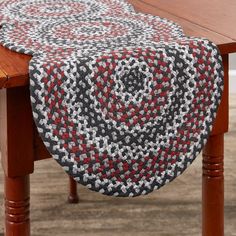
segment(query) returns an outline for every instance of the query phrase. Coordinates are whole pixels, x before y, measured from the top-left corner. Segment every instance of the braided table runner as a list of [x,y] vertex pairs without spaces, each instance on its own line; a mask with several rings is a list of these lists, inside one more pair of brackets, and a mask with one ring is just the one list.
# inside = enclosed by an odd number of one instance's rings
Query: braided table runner
[[114,0],[4,0],[0,4],[0,44],[12,50],[33,56],[29,65],[31,101],[35,122],[42,140],[53,157],[69,175],[73,176],[75,180],[91,189],[108,195],[121,196],[136,196],[149,193],[171,181],[189,166],[204,146],[211,130],[223,89],[223,73],[222,62],[217,47],[206,39],[186,37],[179,25],[165,19],[135,12],[132,6],[125,1]]

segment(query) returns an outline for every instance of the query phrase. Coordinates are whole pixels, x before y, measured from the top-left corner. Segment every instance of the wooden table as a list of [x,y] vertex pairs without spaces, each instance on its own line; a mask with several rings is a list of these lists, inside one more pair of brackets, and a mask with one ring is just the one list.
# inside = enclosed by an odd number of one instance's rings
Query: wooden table
[[[184,30],[186,35],[192,36],[205,37],[217,44],[221,52],[223,59],[225,74],[225,85],[223,97],[212,132],[206,145],[203,152],[202,210],[203,214],[202,221],[202,234],[205,236],[224,236],[224,192],[223,169],[224,135],[228,130],[228,54],[236,51],[236,0],[214,0],[208,1],[200,0],[196,1],[184,0],[128,0],[134,5],[137,10],[159,16],[168,18],[180,24]],[[2,164],[5,175],[5,206],[6,210],[5,219],[5,223],[6,235],[28,236],[30,232],[29,207],[29,176],[34,170],[34,161],[50,157],[38,135],[33,123],[29,95],[29,85],[28,64],[30,57],[12,52],[0,46],[0,89],[0,127],[1,133],[0,142],[0,146],[2,154]],[[75,186],[72,181],[72,194],[75,194]]]

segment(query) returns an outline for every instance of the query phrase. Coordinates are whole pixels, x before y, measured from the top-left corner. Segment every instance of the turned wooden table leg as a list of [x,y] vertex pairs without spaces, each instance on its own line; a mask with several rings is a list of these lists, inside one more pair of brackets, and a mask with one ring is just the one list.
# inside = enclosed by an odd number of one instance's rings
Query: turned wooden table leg
[[202,196],[203,216],[202,220],[203,236],[224,236],[224,171],[223,167],[224,155],[224,134],[220,134],[218,135],[210,136],[208,141],[203,151],[203,169],[202,192]]
[[0,128],[1,132],[0,139],[1,161],[4,172],[5,198],[5,236],[30,236],[29,204],[29,174],[33,172],[34,168],[33,130],[33,122],[30,101],[29,87],[16,87],[18,88],[4,89],[0,89]]
[[5,185],[5,236],[30,236],[30,223],[29,216],[30,208],[29,210],[30,200],[29,179],[29,175],[22,177],[10,178],[5,176],[5,181],[4,179]]
[[203,150],[203,168],[202,191],[202,236],[224,236],[224,163],[224,133],[228,133],[228,125],[229,101],[228,97],[229,93],[229,73],[228,75],[229,67],[229,59],[228,54],[224,54],[226,55],[222,55],[224,68],[224,89],[221,102],[217,112],[216,120],[215,120],[212,132],[204,149]]
[[73,178],[69,176],[69,191],[68,202],[71,203],[78,203],[79,201],[79,199],[77,191],[77,183]]

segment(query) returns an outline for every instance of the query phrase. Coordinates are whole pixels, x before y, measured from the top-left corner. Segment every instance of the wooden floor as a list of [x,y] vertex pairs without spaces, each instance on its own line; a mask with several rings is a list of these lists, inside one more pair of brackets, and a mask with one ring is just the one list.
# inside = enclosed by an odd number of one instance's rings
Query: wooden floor
[[[64,173],[54,160],[41,161],[36,163],[35,172],[31,177],[32,191],[31,205],[32,231],[32,236],[47,236],[51,235],[64,236],[138,236],[199,236],[201,231],[200,227],[201,217],[201,159],[200,155],[190,168],[181,176],[172,183],[161,189],[147,196],[133,199],[120,199],[106,196],[90,191],[79,185],[81,202],[77,205],[70,205],[66,204],[67,180]],[[226,201],[225,206],[225,236],[236,236],[236,96],[231,96],[230,113],[230,130],[225,139],[226,143],[225,152],[226,159],[225,164],[226,179],[225,186]],[[0,236],[3,236],[3,205],[1,200],[0,211]],[[0,199],[3,199],[3,193],[2,178],[0,180]],[[0,176],[2,177],[2,170],[0,170]]]

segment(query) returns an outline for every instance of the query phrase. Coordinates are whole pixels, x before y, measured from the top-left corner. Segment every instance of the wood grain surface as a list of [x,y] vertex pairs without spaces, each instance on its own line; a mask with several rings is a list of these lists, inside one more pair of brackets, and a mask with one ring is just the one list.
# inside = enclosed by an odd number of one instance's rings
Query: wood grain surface
[[[184,10],[187,11],[193,11],[193,8],[187,9],[179,7],[178,15],[175,11],[172,11],[175,5],[175,0],[171,1],[165,1],[169,7],[163,7],[159,6],[159,0],[149,1],[151,0],[128,0],[134,6],[136,10],[142,12],[160,16],[161,17],[166,18],[175,22],[182,26],[184,33],[188,36],[203,37],[207,38],[216,44],[220,49],[223,54],[232,52],[236,50],[236,39],[232,39],[232,38],[225,35],[220,31],[222,30],[219,26],[217,31],[212,28],[205,26],[205,19],[201,19],[203,20],[199,22],[198,15],[194,14],[192,18],[184,18],[182,14]],[[228,25],[228,19],[223,21],[220,17],[221,24]],[[215,19],[209,18],[207,21],[211,22],[212,21],[216,21]],[[201,12],[201,8],[200,10],[198,6],[198,9],[194,8],[196,12]],[[236,23],[236,16],[234,16],[234,20]],[[218,19],[222,13],[222,11],[218,16]],[[192,3],[194,1],[187,1]],[[214,8],[211,10],[214,11]]]
[[205,0],[192,1],[186,0],[173,0],[169,1],[163,0],[139,0],[139,2],[152,6],[153,8],[162,10],[182,19],[186,20],[195,24],[232,39],[232,43],[236,41],[236,29],[235,25],[236,21],[236,0],[223,0],[225,1],[217,0],[213,0],[209,1]]
[[1,158],[2,166],[4,170],[7,177],[16,177],[32,173],[33,171],[34,160],[33,145],[33,120],[32,113],[29,96],[29,90],[26,86],[24,87],[18,87],[0,90],[0,131],[1,129],[0,142]]

